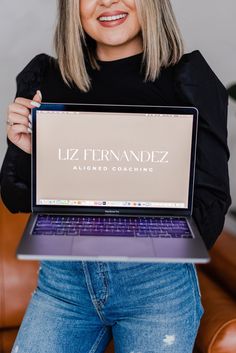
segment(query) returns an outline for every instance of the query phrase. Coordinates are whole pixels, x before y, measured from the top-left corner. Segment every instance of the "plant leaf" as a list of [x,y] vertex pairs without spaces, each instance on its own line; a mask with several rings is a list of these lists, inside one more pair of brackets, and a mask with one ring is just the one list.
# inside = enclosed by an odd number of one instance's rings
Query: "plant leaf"
[[236,84],[234,84],[230,86],[229,85],[228,90],[229,95],[232,99],[236,100]]

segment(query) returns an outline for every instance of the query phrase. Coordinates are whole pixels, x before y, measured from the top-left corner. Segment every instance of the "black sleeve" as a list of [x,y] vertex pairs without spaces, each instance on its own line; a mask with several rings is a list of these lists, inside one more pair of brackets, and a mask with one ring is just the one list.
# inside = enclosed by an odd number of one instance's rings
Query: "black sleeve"
[[225,88],[211,69],[199,51],[195,51],[184,55],[176,68],[176,89],[178,94],[184,105],[188,105],[195,106],[199,111],[199,115],[196,168],[194,194],[193,215],[205,243],[208,249],[212,247],[223,228],[225,219],[225,215],[231,203],[229,187],[228,165],[229,153],[227,142],[227,119],[228,95]]
[[[1,196],[4,203],[9,210],[14,213],[19,212],[31,212],[31,155],[23,151],[7,139],[8,146],[1,170],[0,175]],[[35,94],[36,90],[41,88],[41,84],[48,65],[50,58],[47,54],[40,54],[33,58],[30,62],[19,74],[16,79],[17,87],[16,97],[22,97],[32,99]]]

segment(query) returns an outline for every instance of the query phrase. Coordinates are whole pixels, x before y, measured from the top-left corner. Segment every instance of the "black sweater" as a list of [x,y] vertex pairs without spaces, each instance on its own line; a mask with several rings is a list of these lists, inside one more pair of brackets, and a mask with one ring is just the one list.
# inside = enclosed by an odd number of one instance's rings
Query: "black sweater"
[[[210,249],[221,232],[224,224],[224,218],[231,201],[229,192],[228,163],[229,154],[227,143],[227,112],[228,98],[226,90],[205,61],[198,50],[184,55],[177,65],[162,69],[160,75],[155,82],[144,82],[144,74],[141,68],[142,53],[126,58],[108,62],[99,62],[101,70],[93,70],[87,62],[87,67],[92,83],[92,88],[88,93],[81,92],[76,86],[68,87],[63,81],[55,59],[45,54],[38,55],[31,61],[17,77],[17,91],[16,96],[32,99],[37,89],[41,90],[44,102],[123,104],[193,106],[197,107],[200,112],[197,148],[196,173],[195,181],[193,215],[207,248]],[[31,203],[30,156],[8,141],[8,148],[1,171],[0,178],[2,200],[11,212],[31,212]]]

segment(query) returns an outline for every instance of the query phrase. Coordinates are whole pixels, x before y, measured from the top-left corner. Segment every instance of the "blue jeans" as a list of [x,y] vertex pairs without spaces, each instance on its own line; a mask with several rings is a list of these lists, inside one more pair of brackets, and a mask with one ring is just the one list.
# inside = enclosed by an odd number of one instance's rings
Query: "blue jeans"
[[43,261],[40,268],[37,289],[33,294],[13,348],[12,353],[103,353],[113,335],[116,353],[191,353],[203,312],[199,287],[195,266],[191,264],[168,264],[164,263],[150,264],[116,262],[57,262]]

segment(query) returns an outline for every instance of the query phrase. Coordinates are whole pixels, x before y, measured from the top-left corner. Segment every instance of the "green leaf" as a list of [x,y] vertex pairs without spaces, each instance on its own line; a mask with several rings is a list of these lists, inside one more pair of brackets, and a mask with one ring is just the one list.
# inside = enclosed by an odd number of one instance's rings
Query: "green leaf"
[[236,84],[234,84],[230,86],[229,85],[228,90],[229,95],[232,99],[236,100]]

